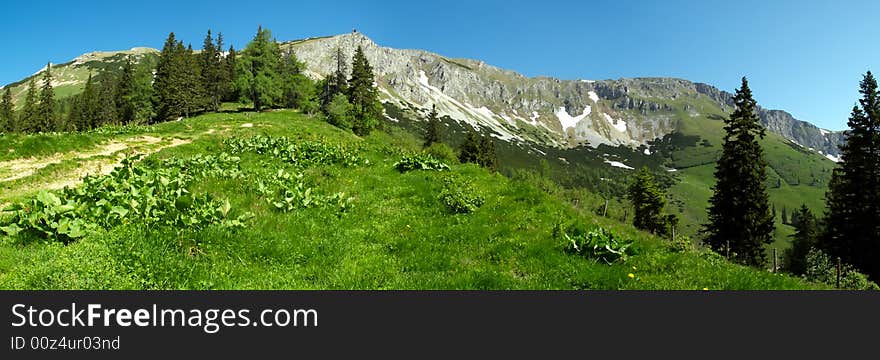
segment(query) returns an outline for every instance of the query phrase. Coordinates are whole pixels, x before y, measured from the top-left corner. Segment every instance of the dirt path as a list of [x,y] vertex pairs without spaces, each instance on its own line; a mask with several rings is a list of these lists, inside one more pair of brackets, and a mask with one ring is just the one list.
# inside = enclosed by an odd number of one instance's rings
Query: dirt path
[[40,170],[54,164],[59,164],[73,162],[77,166],[54,176],[47,182],[34,181],[17,186],[13,184],[15,193],[22,193],[42,189],[54,190],[79,185],[87,175],[107,175],[121,165],[122,161],[126,156],[141,155],[148,155],[165,149],[190,143],[193,139],[163,138],[151,136],[140,136],[127,139],[110,141],[88,150],[54,154],[50,156],[19,159],[0,162],[0,184],[32,176]]

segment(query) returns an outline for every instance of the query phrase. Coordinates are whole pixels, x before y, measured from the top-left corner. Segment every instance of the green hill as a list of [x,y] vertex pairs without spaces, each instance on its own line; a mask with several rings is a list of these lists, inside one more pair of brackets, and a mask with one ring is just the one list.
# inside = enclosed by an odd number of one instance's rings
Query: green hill
[[[79,190],[55,191],[58,201],[52,216],[63,218],[72,212],[90,213],[92,223],[65,222],[63,232],[72,236],[51,242],[24,235],[0,238],[0,288],[11,289],[586,289],[807,289],[823,287],[781,274],[730,264],[717,254],[676,245],[637,230],[617,219],[624,207],[613,202],[605,217],[596,214],[594,205],[605,202],[602,197],[586,190],[568,190],[534,174],[518,173],[508,177],[475,166],[450,163],[451,170],[399,172],[393,165],[407,153],[418,149],[421,141],[402,125],[389,124],[386,130],[361,138],[294,111],[284,110],[259,113],[218,113],[147,127],[108,128],[77,135],[6,135],[0,149],[0,172],[29,167],[30,175],[3,183],[0,202],[53,203],[55,198],[40,190],[65,179],[73,187],[84,173],[109,174],[85,179]],[[611,263],[570,253],[563,235],[572,224],[576,228],[602,228],[633,244],[628,260]],[[440,193],[482,197],[484,203],[473,213],[454,214],[445,208]],[[680,188],[690,181],[705,194],[705,172],[698,166],[682,171]],[[64,198],[96,205],[72,210],[64,208]],[[133,152],[146,157],[133,164],[118,155]],[[87,169],[85,159],[99,164]]]

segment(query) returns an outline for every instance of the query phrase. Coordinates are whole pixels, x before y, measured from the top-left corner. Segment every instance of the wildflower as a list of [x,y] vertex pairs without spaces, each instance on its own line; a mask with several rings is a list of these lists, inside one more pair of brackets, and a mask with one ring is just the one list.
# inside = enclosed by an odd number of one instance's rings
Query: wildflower
[[636,276],[632,273],[630,273],[627,275],[630,279],[634,279],[635,277]]
[[706,287],[703,288],[704,291],[708,291],[710,289]]
[[632,266],[633,271],[636,271],[638,269],[634,266]]

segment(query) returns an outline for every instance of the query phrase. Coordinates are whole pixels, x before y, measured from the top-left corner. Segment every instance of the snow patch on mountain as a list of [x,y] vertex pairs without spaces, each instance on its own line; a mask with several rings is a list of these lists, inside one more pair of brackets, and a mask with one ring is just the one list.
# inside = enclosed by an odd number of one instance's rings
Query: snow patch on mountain
[[840,162],[840,158],[836,156],[829,154],[825,154],[825,157],[835,162]]
[[583,119],[590,115],[591,111],[591,106],[586,106],[582,114],[577,116],[572,116],[566,112],[565,107],[559,107],[555,114],[560,122],[563,129],[573,128]]
[[618,131],[624,133],[626,133],[627,129],[627,124],[624,120],[620,120],[614,119],[609,115],[607,113],[603,113],[604,118]]
[[606,159],[604,162],[609,164],[610,166],[615,167],[631,170],[634,170],[634,168],[627,165],[621,162],[608,160]]
[[595,103],[599,102],[599,98],[597,94],[593,91],[589,91],[588,94],[589,98]]

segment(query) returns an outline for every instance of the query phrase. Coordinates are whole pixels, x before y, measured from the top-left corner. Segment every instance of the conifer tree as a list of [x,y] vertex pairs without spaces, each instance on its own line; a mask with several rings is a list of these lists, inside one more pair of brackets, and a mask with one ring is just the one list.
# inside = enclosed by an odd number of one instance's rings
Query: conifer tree
[[201,66],[202,87],[205,91],[207,109],[211,111],[218,111],[221,99],[221,91],[222,79],[224,75],[220,54],[222,43],[222,36],[218,38],[218,45],[215,46],[213,37],[209,28],[203,43],[203,48],[200,54]]
[[132,62],[131,57],[128,57],[125,62],[116,87],[117,89],[116,94],[118,98],[116,99],[117,113],[120,121],[124,124],[133,122],[136,110],[133,102],[134,82],[134,65]]
[[362,48],[358,46],[353,57],[351,78],[348,82],[348,89],[347,94],[354,111],[354,119],[353,130],[356,134],[364,136],[368,134],[377,127],[382,113],[382,109],[381,104],[378,99],[378,93],[374,86],[375,78],[372,67],[369,63],[364,53]]
[[181,115],[180,97],[182,84],[180,80],[182,48],[182,45],[175,39],[175,35],[172,31],[168,36],[159,56],[153,87],[153,103],[157,113],[156,120],[160,122],[172,117]]
[[98,127],[109,124],[119,124],[119,117],[117,111],[118,107],[116,103],[117,97],[116,80],[109,74],[104,74],[99,83],[98,87],[97,98],[91,102],[90,111],[94,115],[93,126]]
[[435,143],[442,143],[442,138],[441,134],[442,130],[441,126],[436,109],[436,105],[433,105],[430,113],[427,120],[425,135],[425,140],[424,147],[428,147]]
[[29,81],[27,91],[21,113],[19,117],[18,124],[19,131],[26,133],[34,132],[36,127],[34,122],[37,121],[37,93],[36,86],[33,76]]
[[72,112],[77,114],[72,118],[74,128],[80,131],[85,131],[96,127],[98,123],[98,109],[99,105],[98,98],[98,90],[91,74],[90,74],[85,85],[82,93],[77,97],[78,99],[75,103]]
[[271,37],[270,31],[259,27],[257,33],[236,61],[236,87],[243,98],[252,101],[255,110],[259,111],[265,108],[274,106],[280,99],[282,95],[282,85],[278,71],[281,59],[280,52],[278,45]]
[[787,209],[785,206],[783,206],[781,216],[781,220],[783,224],[790,224],[789,221],[789,217]]
[[665,200],[665,196],[654,181],[654,178],[648,169],[644,167],[637,173],[635,181],[630,186],[628,190],[628,196],[635,208],[633,220],[633,225],[637,228],[659,235],[664,236],[669,235],[670,229],[669,217],[664,214]]
[[202,64],[199,58],[194,52],[191,45],[188,45],[182,54],[180,65],[180,80],[182,90],[180,96],[181,109],[183,116],[188,118],[190,115],[205,109],[208,105],[208,100],[202,74],[203,75]]
[[58,121],[56,117],[57,113],[57,104],[55,100],[54,91],[52,84],[51,63],[48,63],[42,81],[43,82],[40,97],[40,101],[38,106],[36,118],[34,120],[34,132],[44,132],[55,131]]
[[235,87],[236,73],[237,69],[236,68],[237,52],[231,44],[223,63],[225,75],[223,80],[222,89],[222,96],[224,101],[238,101],[240,97]]
[[16,124],[14,106],[10,87],[6,87],[4,93],[2,100],[0,103],[0,132],[12,132],[16,131]]
[[774,230],[773,215],[770,211],[767,189],[765,185],[767,177],[766,168],[767,164],[759,140],[765,136],[765,130],[760,123],[756,113],[756,104],[745,76],[734,98],[735,110],[725,122],[722,154],[717,164],[715,172],[716,182],[708,211],[709,222],[704,225],[703,233],[707,235],[705,241],[713,249],[740,263],[755,266],[762,266],[766,262],[764,246],[772,242],[772,234]]
[[797,221],[795,233],[792,236],[792,243],[790,248],[786,250],[785,257],[785,261],[788,271],[794,274],[800,275],[806,273],[806,258],[809,251],[817,245],[817,236],[818,234],[816,220],[811,211],[803,204],[796,214]]
[[838,257],[864,271],[875,280],[880,279],[880,99],[876,80],[871,72],[867,72],[860,83],[861,98],[858,105],[854,106],[848,122],[849,129],[846,133],[846,142],[841,147],[841,158],[837,168],[833,172],[826,199],[827,212],[826,217],[826,228],[821,240],[821,247],[832,256]]
[[498,164],[494,141],[488,136],[481,136],[476,130],[469,130],[459,151],[459,161],[462,163],[474,163],[492,170],[497,170]]

